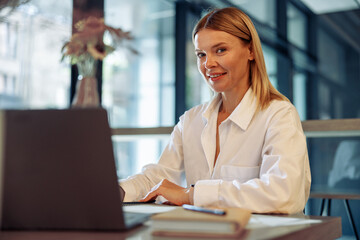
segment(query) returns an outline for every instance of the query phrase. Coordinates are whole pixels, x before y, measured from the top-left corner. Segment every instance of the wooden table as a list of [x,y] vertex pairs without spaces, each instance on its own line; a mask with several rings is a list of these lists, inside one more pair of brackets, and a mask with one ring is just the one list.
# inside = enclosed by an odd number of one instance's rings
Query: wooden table
[[[341,237],[341,218],[337,217],[304,216],[296,216],[297,218],[306,219],[320,219],[321,223],[315,223],[298,225],[271,227],[262,227],[250,229],[246,229],[244,236],[241,239],[251,240],[256,239],[292,239],[296,240],[311,239],[335,239]],[[145,224],[130,231],[124,232],[104,232],[86,231],[82,232],[76,231],[6,231],[0,232],[0,240],[60,240],[64,239],[71,240],[119,240],[123,239],[132,240],[164,240],[170,238],[153,237],[151,234],[150,222],[146,222]],[[295,217],[293,216],[281,215],[281,217]]]

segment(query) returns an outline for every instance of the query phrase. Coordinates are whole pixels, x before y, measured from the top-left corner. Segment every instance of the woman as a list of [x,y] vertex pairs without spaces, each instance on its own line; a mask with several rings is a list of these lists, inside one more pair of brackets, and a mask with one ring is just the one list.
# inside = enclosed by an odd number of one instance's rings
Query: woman
[[[172,132],[170,141],[158,163],[145,166],[142,173],[121,181],[120,185],[125,191],[125,201],[137,200],[148,201],[162,196],[175,205],[192,204],[200,206],[233,207],[242,207],[258,213],[294,213],[302,211],[308,199],[311,179],[305,138],[297,112],[293,105],[271,85],[266,72],[260,41],[252,22],[243,12],[235,8],[225,8],[212,11],[202,18],[194,28],[193,37],[198,68],[207,83],[216,94],[214,98],[208,103],[197,106],[184,113]],[[185,172],[187,188],[181,187],[181,174]]]

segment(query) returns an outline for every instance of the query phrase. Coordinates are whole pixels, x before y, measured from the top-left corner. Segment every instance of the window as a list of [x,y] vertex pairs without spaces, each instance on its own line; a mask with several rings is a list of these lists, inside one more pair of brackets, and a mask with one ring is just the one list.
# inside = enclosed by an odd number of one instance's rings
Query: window
[[287,32],[288,40],[293,44],[300,48],[305,49],[306,49],[307,45],[307,19],[305,14],[301,12],[301,11],[291,4],[287,4]]
[[299,114],[301,120],[303,121],[307,119],[306,112],[307,111],[306,104],[306,74],[299,72],[294,71],[296,72],[293,76],[293,103],[297,110]]
[[255,19],[260,22],[274,28],[276,27],[276,13],[275,9],[276,5],[276,1],[274,0],[254,0],[252,1],[241,1],[244,3],[238,3],[238,1],[233,1],[234,3],[235,4],[245,11],[251,18]]
[[131,1],[124,1],[107,0],[105,3],[105,19],[107,24],[116,27],[120,27],[126,31],[130,31],[135,38],[131,45],[139,52],[138,56],[129,54],[125,49],[119,49],[107,57],[104,62],[103,85],[103,104],[108,110],[111,115],[111,123],[113,127],[143,127],[166,126],[174,124],[174,49],[174,12],[173,5],[165,1],[160,1],[156,4],[143,0]]
[[263,54],[264,56],[267,73],[270,81],[275,88],[278,88],[277,75],[277,57],[275,51],[266,45],[264,44],[262,44]]
[[194,45],[192,41],[192,32],[193,28],[200,17],[193,13],[189,13],[187,21],[189,22],[187,30],[186,49],[186,105],[186,109],[190,109],[192,107],[210,100],[213,95],[213,91],[209,87],[198,70],[197,63],[197,58],[195,53],[195,49]]
[[[19,7],[8,17],[2,22],[0,22],[1,41],[0,60],[1,89],[0,94],[7,96],[2,96],[0,106],[4,108],[62,108],[68,106],[69,90],[70,69],[68,65],[60,62],[61,56],[61,49],[64,42],[71,36],[72,0],[58,1],[34,0]],[[12,99],[11,103],[6,99]]]
[[[310,160],[313,159],[310,163],[312,174],[312,190],[322,190],[326,192],[329,189],[335,189],[334,192],[355,192],[359,191],[360,181],[359,161],[360,155],[360,137],[322,137],[318,138],[312,138],[308,139],[308,143],[312,143],[309,149],[309,156]],[[345,220],[342,223],[342,229],[344,238],[354,238],[353,231],[348,221],[347,211],[341,199],[333,199],[331,203],[331,216],[338,216]],[[310,211],[309,214],[314,215],[319,214],[320,204],[320,199],[309,199],[307,206],[308,206]],[[357,225],[360,213],[359,202],[350,200],[351,211],[354,217],[355,226]]]
[[346,61],[344,45],[337,42],[335,38],[331,35],[330,35],[324,30],[320,29],[318,33],[318,48],[319,64],[319,68],[320,74],[324,76],[328,79],[338,84],[345,85],[346,81],[342,78],[345,76],[345,65]]
[[0,20],[0,56],[1,58],[14,59],[16,58],[16,53],[17,39],[18,25],[16,21],[14,22],[1,22]]
[[[145,0],[128,1],[122,0],[105,0],[105,20],[107,24],[131,32],[134,37],[132,44],[140,55],[132,55],[125,49],[118,49],[105,59],[103,67],[103,105],[108,111],[110,123],[113,128],[126,127],[134,127],[138,128],[145,127],[174,126],[175,122],[174,116],[175,106],[175,76],[174,15],[174,4],[167,1],[160,1],[152,2]],[[140,171],[142,166],[157,161],[167,141],[162,139],[141,137],[136,139],[114,138],[114,150],[118,166],[118,177],[122,178]]]

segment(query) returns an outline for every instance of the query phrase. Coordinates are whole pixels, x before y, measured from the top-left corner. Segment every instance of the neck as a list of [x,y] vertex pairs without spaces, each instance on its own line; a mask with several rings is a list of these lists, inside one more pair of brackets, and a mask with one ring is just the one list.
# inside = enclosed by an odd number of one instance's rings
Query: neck
[[220,107],[219,112],[224,113],[231,114],[241,101],[246,93],[249,87],[245,88],[235,94],[230,94],[224,93],[226,92],[221,93],[222,101],[222,103]]

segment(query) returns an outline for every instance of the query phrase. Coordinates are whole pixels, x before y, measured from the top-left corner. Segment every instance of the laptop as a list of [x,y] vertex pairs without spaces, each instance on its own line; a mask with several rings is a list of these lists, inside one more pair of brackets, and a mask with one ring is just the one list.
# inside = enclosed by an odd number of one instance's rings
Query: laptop
[[148,219],[148,214],[124,213],[122,207],[121,196],[117,179],[110,129],[106,110],[99,108],[92,109],[38,110],[0,110],[0,223],[2,229],[41,230],[125,230],[140,224]]

